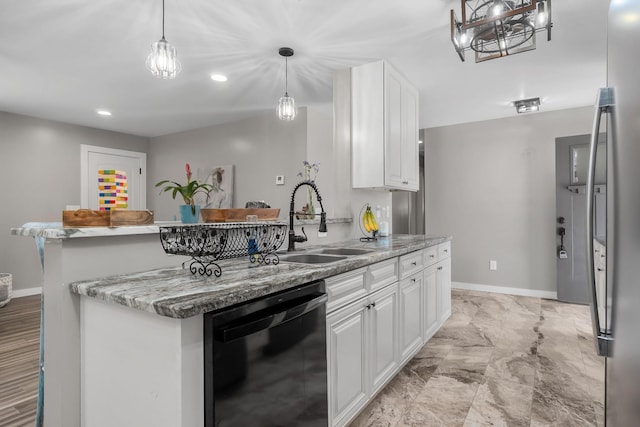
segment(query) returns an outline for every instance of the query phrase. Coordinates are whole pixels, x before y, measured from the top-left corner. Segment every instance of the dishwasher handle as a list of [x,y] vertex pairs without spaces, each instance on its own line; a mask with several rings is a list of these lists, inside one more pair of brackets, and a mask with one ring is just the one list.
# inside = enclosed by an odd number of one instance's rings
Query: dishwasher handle
[[319,295],[313,295],[306,299],[301,300],[297,299],[292,301],[288,304],[280,305],[274,307],[263,311],[263,315],[256,319],[252,318],[241,323],[233,322],[229,324],[219,326],[214,331],[214,337],[217,341],[224,342],[229,342],[275,326],[289,322],[313,310],[326,303],[328,299],[326,294]]

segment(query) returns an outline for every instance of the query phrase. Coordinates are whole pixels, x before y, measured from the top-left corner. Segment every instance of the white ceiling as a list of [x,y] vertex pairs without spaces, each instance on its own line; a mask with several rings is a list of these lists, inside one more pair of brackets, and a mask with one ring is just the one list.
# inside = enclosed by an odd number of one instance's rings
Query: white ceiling
[[[420,127],[432,127],[515,115],[513,100],[540,96],[543,112],[593,104],[596,89],[605,84],[606,26],[608,0],[553,0],[553,31],[551,43],[539,33],[537,50],[476,64],[468,51],[466,63],[459,60],[449,40],[449,9],[454,8],[460,14],[459,0],[166,0],[166,39],[177,48],[184,71],[174,80],[156,79],[144,68],[150,45],[161,37],[161,0],[45,0],[11,1],[0,2],[0,110],[149,137],[222,123],[274,109],[278,99],[284,92],[284,59],[277,54],[278,47],[289,46],[297,52],[289,61],[289,92],[299,106],[317,106],[329,109],[332,97],[332,71],[384,58],[400,70],[420,89]],[[215,71],[229,76],[227,83],[214,83],[208,76]],[[113,117],[98,117],[94,111],[99,107],[113,111]]]

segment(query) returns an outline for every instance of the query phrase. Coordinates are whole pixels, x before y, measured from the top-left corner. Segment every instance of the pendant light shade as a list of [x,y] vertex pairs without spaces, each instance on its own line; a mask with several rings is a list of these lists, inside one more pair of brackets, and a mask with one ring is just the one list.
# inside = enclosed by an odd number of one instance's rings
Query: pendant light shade
[[296,113],[295,100],[288,95],[288,57],[293,56],[294,52],[292,48],[284,47],[279,49],[279,54],[285,58],[285,92],[284,96],[280,98],[277,109],[278,117],[280,120],[289,121],[294,120]]
[[177,50],[165,39],[164,32],[164,21],[165,11],[164,0],[162,1],[162,38],[151,45],[151,51],[146,60],[146,67],[156,77],[164,79],[173,79],[181,70],[181,65],[177,58]]

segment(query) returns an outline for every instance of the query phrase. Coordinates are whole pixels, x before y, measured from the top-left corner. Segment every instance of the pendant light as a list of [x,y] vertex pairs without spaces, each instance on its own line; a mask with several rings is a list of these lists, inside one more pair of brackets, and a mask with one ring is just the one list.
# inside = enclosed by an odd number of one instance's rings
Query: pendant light
[[164,0],[162,2],[162,38],[151,45],[151,51],[146,60],[146,67],[156,77],[164,79],[173,79],[181,70],[181,65],[177,58],[177,52],[174,46],[168,43],[164,35],[165,7],[165,3]]
[[288,83],[288,57],[293,56],[294,50],[288,47],[283,47],[279,49],[279,54],[285,58],[285,92],[284,96],[280,98],[277,109],[278,117],[281,120],[291,121],[295,118],[296,114],[295,100],[291,97],[289,97],[287,89]]

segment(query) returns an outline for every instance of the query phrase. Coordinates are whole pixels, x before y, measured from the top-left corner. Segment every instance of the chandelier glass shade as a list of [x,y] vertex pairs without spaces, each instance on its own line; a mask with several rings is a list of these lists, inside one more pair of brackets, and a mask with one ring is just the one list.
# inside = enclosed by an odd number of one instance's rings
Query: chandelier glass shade
[[461,0],[462,14],[462,19],[458,20],[454,10],[451,10],[451,40],[461,60],[465,61],[465,50],[471,50],[475,51],[475,61],[479,62],[536,49],[536,32],[547,31],[547,40],[551,41],[551,0]]
[[151,45],[151,51],[148,56],[146,62],[147,69],[156,77],[164,79],[173,79],[181,70],[181,65],[177,58],[177,50],[165,39],[164,32],[165,9],[164,0],[162,1],[162,38]]
[[285,58],[285,92],[284,96],[279,99],[277,110],[278,117],[280,120],[289,121],[294,120],[296,113],[295,100],[288,95],[288,57],[293,56],[294,52],[292,48],[284,47],[279,49],[279,54]]

